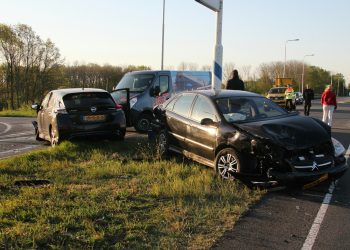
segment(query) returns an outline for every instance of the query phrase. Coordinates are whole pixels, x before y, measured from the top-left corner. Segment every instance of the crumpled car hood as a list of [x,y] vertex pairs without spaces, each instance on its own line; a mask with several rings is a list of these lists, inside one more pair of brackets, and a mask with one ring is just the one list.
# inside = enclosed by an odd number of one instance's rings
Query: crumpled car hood
[[241,124],[237,124],[237,126],[254,136],[270,140],[277,144],[290,150],[297,148],[306,148],[332,140],[330,136],[324,127],[312,118],[296,115],[290,115],[282,118],[266,120],[249,123]]

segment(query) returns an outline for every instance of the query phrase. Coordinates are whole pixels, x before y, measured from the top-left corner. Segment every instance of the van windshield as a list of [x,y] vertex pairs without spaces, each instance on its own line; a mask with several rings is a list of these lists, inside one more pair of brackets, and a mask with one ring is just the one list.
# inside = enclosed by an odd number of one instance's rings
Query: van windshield
[[117,85],[117,89],[128,88],[130,92],[142,92],[148,88],[152,83],[154,78],[154,74],[126,74]]
[[284,87],[280,87],[282,88],[271,88],[269,92],[271,94],[280,94],[285,93],[286,88]]

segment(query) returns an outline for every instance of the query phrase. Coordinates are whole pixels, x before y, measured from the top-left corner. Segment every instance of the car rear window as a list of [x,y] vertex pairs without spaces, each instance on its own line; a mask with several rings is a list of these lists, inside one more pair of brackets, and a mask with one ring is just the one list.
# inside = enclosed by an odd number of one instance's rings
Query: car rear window
[[85,92],[83,93],[78,93],[68,94],[63,97],[64,104],[67,109],[71,109],[83,107],[99,106],[99,107],[103,106],[104,107],[115,107],[115,104],[112,98],[109,93],[99,92]]

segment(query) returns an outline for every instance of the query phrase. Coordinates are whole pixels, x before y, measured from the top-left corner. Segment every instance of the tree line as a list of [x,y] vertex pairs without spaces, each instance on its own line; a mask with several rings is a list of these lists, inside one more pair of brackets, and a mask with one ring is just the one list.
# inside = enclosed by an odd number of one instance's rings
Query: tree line
[[11,26],[4,24],[0,24],[0,103],[4,108],[15,109],[25,105],[31,104],[35,101],[40,101],[44,94],[53,89],[68,87],[87,87],[102,88],[110,91],[122,77],[126,73],[130,71],[151,69],[147,66],[128,66],[122,67],[118,66],[90,64],[82,65],[77,64],[71,65],[65,65],[58,48],[55,45],[50,39],[43,41],[28,25],[22,24]]
[[[45,93],[53,89],[68,87],[89,87],[100,88],[111,91],[119,81],[125,73],[136,70],[146,70],[151,68],[144,65],[123,67],[119,66],[91,64],[83,64],[65,65],[58,48],[50,39],[42,40],[28,25],[20,24],[12,26],[0,23],[0,105],[9,109],[15,109],[41,99]],[[295,91],[301,89],[302,70],[304,66],[304,86],[307,84],[313,88],[317,94],[323,92],[325,85],[332,83],[339,95],[346,95],[345,80],[341,73],[332,74],[328,71],[318,67],[304,64],[299,61],[289,61],[286,65],[286,76],[293,78]],[[247,90],[262,94],[266,93],[274,84],[276,77],[282,76],[284,64],[280,62],[263,63],[253,73],[250,66],[238,67],[240,74],[245,82]],[[181,70],[211,70],[211,66],[206,65],[201,67],[193,63],[182,62],[177,68]],[[223,68],[223,88],[235,67],[234,63],[226,63]],[[175,69],[173,66],[168,69]]]

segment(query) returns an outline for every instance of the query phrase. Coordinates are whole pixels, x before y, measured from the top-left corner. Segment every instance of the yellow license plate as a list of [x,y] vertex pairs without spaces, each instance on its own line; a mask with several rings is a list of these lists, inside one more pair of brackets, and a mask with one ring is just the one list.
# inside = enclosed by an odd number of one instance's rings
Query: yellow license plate
[[95,122],[104,121],[106,117],[104,116],[106,115],[91,115],[87,116],[84,116],[83,119],[84,121],[91,122]]
[[308,189],[318,185],[319,184],[324,181],[328,179],[328,173],[327,173],[323,175],[318,179],[314,181],[304,185],[303,188],[304,189]]

